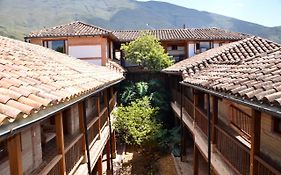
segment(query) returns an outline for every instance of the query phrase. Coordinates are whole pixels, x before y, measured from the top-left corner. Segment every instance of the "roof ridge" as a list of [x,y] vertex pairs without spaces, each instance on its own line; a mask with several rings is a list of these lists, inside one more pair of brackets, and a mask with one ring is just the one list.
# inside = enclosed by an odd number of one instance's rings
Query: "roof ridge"
[[80,23],[84,25],[85,25],[96,28],[103,30],[107,32],[112,33],[112,31],[98,26],[84,22],[85,21],[76,21],[74,22]]

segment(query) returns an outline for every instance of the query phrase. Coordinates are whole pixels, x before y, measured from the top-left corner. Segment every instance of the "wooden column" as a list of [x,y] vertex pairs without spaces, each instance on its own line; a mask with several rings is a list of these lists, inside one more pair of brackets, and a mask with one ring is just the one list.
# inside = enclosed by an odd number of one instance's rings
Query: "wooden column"
[[102,169],[102,155],[101,155],[98,160],[97,163],[98,175],[102,175],[103,174]]
[[194,121],[195,123],[196,113],[196,107],[198,104],[198,100],[199,100],[198,96],[198,92],[194,89],[193,90],[193,113],[194,117],[193,115]]
[[184,59],[188,58],[188,42],[187,41],[183,44],[185,45],[184,47],[185,51],[184,49],[185,52],[185,56]]
[[112,151],[112,158],[115,159],[116,157],[117,152],[116,151],[116,141],[115,130],[113,130],[112,133],[112,149],[111,147]]
[[111,174],[111,167],[110,152],[110,142],[108,139],[106,146],[106,153],[107,167],[107,172],[106,170],[107,175]]
[[8,139],[7,145],[8,149],[9,158],[10,170],[10,174],[13,175],[22,175],[23,173],[22,157],[21,148],[20,134],[17,134]]
[[56,134],[56,141],[58,154],[62,155],[62,157],[60,161],[59,162],[60,170],[60,174],[62,175],[66,174],[65,156],[64,143],[64,138],[63,127],[62,112],[60,112],[55,115]]
[[101,128],[100,113],[100,94],[98,94],[98,97],[96,99],[96,107],[97,111],[98,123],[99,137],[98,137],[100,140],[101,136]]
[[193,158],[193,173],[194,175],[198,175],[198,171],[199,167],[198,162],[199,164],[198,157],[198,149],[195,143],[194,143]]
[[255,175],[258,173],[257,170],[256,164],[254,158],[255,155],[259,155],[260,149],[260,139],[261,121],[261,112],[256,110],[252,109],[252,111],[251,118],[252,116],[251,123],[251,141],[250,158],[250,175]]
[[105,111],[107,119],[107,125],[109,122],[109,116],[110,118],[109,113],[109,109],[108,96],[108,92],[106,88],[103,92],[104,92],[104,102],[106,109],[106,113]]
[[82,139],[81,140],[82,148],[81,152],[82,150],[83,158],[83,163],[86,163],[87,159],[86,147],[86,143],[85,140],[87,139],[85,135],[84,119],[84,113],[83,102],[79,102],[78,106],[79,110],[79,119],[80,133],[84,134],[83,135]]
[[212,135],[211,139],[212,138],[211,142],[213,146],[217,143],[216,133],[215,133],[216,131],[215,126],[217,125],[218,121],[218,98],[215,96],[213,96],[212,101],[212,112],[213,110],[212,117]]

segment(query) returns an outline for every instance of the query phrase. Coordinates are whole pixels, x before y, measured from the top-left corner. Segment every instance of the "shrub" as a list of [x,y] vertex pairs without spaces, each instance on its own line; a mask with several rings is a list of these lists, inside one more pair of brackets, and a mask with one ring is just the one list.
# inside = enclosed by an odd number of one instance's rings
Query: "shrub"
[[158,108],[153,108],[150,103],[149,97],[144,97],[132,102],[127,106],[121,106],[113,113],[116,117],[116,121],[114,122],[114,126],[119,136],[126,144],[137,145],[141,145],[145,143],[152,142],[156,138],[156,134],[161,128],[161,124],[154,118],[157,114]]

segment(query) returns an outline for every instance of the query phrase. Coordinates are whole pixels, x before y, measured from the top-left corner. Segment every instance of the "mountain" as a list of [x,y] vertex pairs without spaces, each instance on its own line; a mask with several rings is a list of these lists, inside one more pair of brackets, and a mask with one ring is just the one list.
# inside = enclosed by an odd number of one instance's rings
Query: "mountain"
[[22,39],[28,33],[33,30],[37,30],[42,28],[68,23],[75,20],[80,20],[86,22],[112,30],[130,29],[175,28],[180,28],[184,25],[187,27],[217,27],[229,30],[251,34],[261,36],[275,41],[281,43],[281,26],[275,27],[268,27],[257,24],[236,19],[213,13],[186,8],[171,4],[157,1],[141,2],[133,0],[60,0],[0,0],[0,35],[8,36],[13,38]]

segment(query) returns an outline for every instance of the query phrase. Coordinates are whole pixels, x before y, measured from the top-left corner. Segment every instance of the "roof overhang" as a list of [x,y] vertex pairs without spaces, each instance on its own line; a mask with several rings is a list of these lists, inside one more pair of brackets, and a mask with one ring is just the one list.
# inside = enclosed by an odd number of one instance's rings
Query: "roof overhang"
[[29,117],[15,121],[13,123],[5,125],[0,127],[0,141],[6,138],[11,135],[18,133],[31,126],[34,124],[38,123],[43,120],[67,108],[87,98],[95,95],[105,89],[119,83],[125,79],[125,77],[122,78],[117,80],[98,89],[92,92],[84,94],[78,97],[66,102],[57,105],[49,108],[45,110],[40,111]]
[[280,107],[272,106],[268,104],[263,103],[259,103],[251,100],[240,98],[236,96],[227,93],[221,92],[219,92],[209,89],[189,83],[181,81],[180,84],[191,87],[193,88],[218,97],[221,98],[225,99],[244,105],[262,112],[264,112],[277,117],[281,119],[281,111]]

